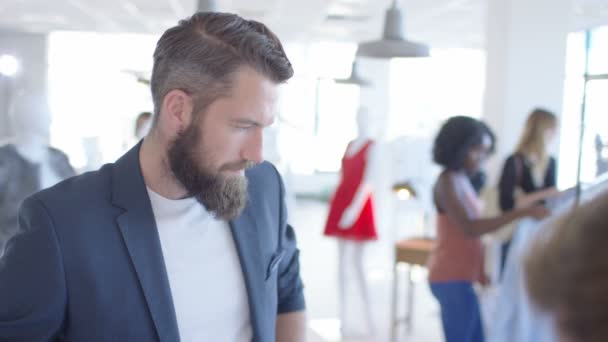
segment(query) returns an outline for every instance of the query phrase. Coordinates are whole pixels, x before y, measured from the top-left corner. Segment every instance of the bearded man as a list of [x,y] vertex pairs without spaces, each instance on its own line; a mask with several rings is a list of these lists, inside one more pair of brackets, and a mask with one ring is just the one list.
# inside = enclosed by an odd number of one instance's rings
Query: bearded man
[[293,76],[293,69],[278,38],[263,24],[226,13],[197,13],[164,33],[155,49],[151,88],[155,111],[151,131],[139,144],[114,163],[103,166],[100,170],[72,178],[27,199],[21,208],[19,233],[8,244],[4,258],[0,262],[0,341],[231,341],[240,342],[305,341],[304,300],[294,231],[287,223],[283,184],[275,168],[262,159],[263,130],[273,123],[279,86]]

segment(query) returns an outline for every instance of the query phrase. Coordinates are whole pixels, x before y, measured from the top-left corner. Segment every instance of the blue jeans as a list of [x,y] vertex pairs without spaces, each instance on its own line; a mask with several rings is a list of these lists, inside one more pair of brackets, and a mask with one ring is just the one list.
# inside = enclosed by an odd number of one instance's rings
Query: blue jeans
[[455,281],[451,282],[432,282],[430,286],[433,294],[439,302],[441,309],[442,324],[446,342],[484,342],[484,335],[478,298],[473,288],[472,283],[463,281]]

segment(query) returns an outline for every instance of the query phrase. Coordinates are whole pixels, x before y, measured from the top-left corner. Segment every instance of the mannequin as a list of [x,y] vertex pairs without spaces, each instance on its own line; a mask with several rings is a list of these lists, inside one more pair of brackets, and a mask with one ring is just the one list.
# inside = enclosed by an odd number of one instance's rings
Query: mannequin
[[367,242],[377,239],[372,192],[372,182],[374,171],[375,144],[373,137],[373,121],[366,108],[361,107],[357,114],[358,137],[349,143],[342,161],[342,177],[330,205],[330,210],[325,229],[324,234],[338,239],[339,264],[339,315],[341,323],[342,335],[347,336],[359,335],[353,332],[347,323],[347,295],[350,283],[347,279],[347,270],[353,268],[355,275],[355,283],[361,297],[367,326],[367,335],[375,335],[375,329],[364,266],[364,250]]
[[18,231],[18,211],[23,200],[32,194],[40,190],[51,186],[75,174],[65,154],[49,146],[49,139],[50,117],[43,97],[30,94],[20,94],[15,100],[11,108],[9,119],[12,134],[5,146],[0,146],[0,257],[3,253],[6,243]]

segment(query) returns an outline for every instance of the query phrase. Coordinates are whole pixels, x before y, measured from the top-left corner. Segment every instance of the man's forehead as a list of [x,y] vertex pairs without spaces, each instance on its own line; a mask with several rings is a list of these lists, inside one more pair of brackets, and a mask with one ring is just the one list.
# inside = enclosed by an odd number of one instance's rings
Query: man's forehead
[[242,65],[236,69],[234,73],[230,76],[234,86],[238,84],[244,85],[251,83],[258,83],[262,85],[274,87],[278,86],[278,83],[273,80],[263,73],[247,65]]

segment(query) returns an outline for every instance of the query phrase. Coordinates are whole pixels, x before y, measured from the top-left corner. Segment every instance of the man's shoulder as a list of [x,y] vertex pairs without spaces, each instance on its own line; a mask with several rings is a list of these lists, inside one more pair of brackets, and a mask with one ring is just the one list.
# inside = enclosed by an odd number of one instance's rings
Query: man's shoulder
[[249,194],[255,196],[267,196],[273,194],[279,194],[281,186],[282,188],[281,178],[275,166],[269,162],[265,161],[246,171],[246,176],[249,183]]
[[279,176],[278,172],[274,165],[267,161],[265,161],[251,168],[246,171],[246,175],[249,181],[261,181],[266,180],[275,182]]

